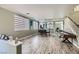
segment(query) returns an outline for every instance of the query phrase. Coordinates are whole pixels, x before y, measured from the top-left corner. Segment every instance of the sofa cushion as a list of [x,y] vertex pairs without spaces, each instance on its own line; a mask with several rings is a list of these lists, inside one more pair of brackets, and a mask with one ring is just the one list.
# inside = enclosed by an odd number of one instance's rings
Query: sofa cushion
[[7,40],[9,40],[9,37],[7,35],[3,34],[1,34],[0,37],[0,39]]

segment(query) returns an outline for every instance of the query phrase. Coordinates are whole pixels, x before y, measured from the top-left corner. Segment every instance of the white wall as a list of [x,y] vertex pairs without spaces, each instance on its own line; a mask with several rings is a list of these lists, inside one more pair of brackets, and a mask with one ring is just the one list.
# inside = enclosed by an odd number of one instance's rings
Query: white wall
[[18,31],[14,31],[14,17],[15,13],[14,13],[2,8],[0,8],[0,33],[3,34],[10,35],[14,37],[14,38],[17,37],[19,38],[27,36],[37,32],[36,30],[24,30]]

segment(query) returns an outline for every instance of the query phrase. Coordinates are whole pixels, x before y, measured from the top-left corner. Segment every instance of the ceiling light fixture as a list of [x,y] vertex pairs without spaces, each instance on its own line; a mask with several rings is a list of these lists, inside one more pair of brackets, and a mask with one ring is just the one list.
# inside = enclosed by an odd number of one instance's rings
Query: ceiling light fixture
[[29,14],[31,13],[27,13],[25,14]]
[[78,5],[74,8],[74,12],[79,11],[79,5]]

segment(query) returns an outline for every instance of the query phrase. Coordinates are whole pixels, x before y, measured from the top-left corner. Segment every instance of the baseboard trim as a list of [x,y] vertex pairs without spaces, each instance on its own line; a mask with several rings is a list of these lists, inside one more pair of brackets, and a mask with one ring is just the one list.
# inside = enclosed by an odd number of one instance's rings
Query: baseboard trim
[[77,47],[78,48],[79,48],[79,44],[78,44],[74,42],[73,45]]
[[20,38],[19,41],[21,41],[31,37],[37,35],[37,33],[33,34]]

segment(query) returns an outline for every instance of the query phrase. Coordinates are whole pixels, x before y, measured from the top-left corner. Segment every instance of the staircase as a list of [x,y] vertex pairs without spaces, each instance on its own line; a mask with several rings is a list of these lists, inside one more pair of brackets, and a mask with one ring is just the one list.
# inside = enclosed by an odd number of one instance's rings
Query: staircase
[[73,44],[79,48],[79,26],[75,21],[74,19],[69,16],[64,20],[64,30],[70,33],[72,33],[76,35],[77,37],[78,42],[73,41]]
[[79,29],[79,24],[78,24],[72,19],[68,16],[68,17]]

